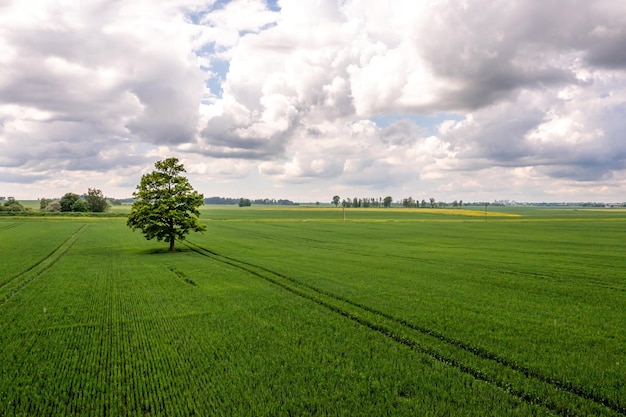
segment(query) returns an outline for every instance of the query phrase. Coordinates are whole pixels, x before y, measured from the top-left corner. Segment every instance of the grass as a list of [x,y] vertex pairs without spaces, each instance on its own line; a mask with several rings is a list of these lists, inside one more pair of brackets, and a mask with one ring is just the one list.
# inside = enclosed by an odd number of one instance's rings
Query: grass
[[596,415],[617,416],[626,414],[624,371],[626,353],[625,250],[626,213],[613,211],[506,209],[503,216],[476,217],[461,210],[437,211],[348,209],[345,223],[338,208],[206,208],[202,211],[207,233],[191,235],[176,253],[166,253],[166,244],[148,241],[125,227],[123,218],[0,218],[0,240],[3,244],[0,283],[0,358],[9,358],[0,362],[0,415]]

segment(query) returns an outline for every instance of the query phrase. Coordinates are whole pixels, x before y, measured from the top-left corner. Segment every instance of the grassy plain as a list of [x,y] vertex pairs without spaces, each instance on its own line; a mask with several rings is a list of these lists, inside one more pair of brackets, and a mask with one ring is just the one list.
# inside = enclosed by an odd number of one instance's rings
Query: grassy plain
[[579,415],[626,416],[626,274],[626,212],[617,210],[514,208],[467,211],[347,209],[344,223],[341,208],[204,207],[202,217],[208,232],[192,235],[175,253],[166,253],[166,244],[149,241],[125,227],[123,218],[53,217],[0,218],[0,415],[469,415]]

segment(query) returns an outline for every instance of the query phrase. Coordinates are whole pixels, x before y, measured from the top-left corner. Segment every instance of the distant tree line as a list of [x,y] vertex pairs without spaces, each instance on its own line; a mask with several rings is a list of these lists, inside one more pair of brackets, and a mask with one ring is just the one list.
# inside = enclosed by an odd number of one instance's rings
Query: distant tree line
[[64,195],[59,199],[41,198],[39,199],[41,211],[50,212],[105,212],[109,210],[111,203],[103,194],[101,190],[93,188],[89,188],[86,194],[80,195],[69,192]]
[[210,197],[208,198],[204,198],[204,204],[211,205],[230,205],[249,206],[253,204],[258,205],[299,205],[291,200],[283,199],[257,199],[253,200],[245,198],[236,198],[214,197]]
[[458,207],[462,207],[464,204],[462,200],[455,200],[451,203],[449,203],[438,201],[431,197],[427,202],[425,199],[420,200],[418,199],[414,199],[411,197],[402,199],[402,206],[409,208],[435,208]]
[[341,207],[352,208],[375,208],[379,207],[388,208],[394,206],[398,206],[410,208],[435,208],[456,207],[460,207],[464,205],[463,200],[455,200],[451,203],[441,202],[431,197],[428,201],[424,199],[420,200],[409,197],[402,199],[400,202],[394,203],[391,196],[375,198],[356,198],[358,197],[344,199],[342,200],[340,196],[335,195],[330,203],[338,207],[341,202]]
[[610,204],[597,202],[553,203],[547,203],[543,202],[537,203],[520,203],[515,201],[503,200],[496,200],[492,202],[479,201],[475,202],[465,202],[462,200],[455,200],[451,202],[438,201],[432,197],[427,200],[410,197],[394,202],[391,196],[375,198],[348,198],[342,200],[340,196],[336,195],[332,199],[330,203],[337,207],[340,205],[347,208],[360,208],[381,207],[386,208],[390,207],[423,208],[447,208],[470,207],[497,206],[559,206],[582,207],[626,207],[626,203],[614,203]]
[[125,198],[121,199],[111,198],[107,198],[107,199],[113,206],[117,206],[125,204],[130,204],[134,203],[135,199],[133,198]]
[[371,197],[359,198],[355,197],[341,200],[341,196],[335,195],[330,203],[338,207],[340,203],[342,207],[351,208],[391,207],[393,201],[392,197],[388,196],[384,198],[377,198]]

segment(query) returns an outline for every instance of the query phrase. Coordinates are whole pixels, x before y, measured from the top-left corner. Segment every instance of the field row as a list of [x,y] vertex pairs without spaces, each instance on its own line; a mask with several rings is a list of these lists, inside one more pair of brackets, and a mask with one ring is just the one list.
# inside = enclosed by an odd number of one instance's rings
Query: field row
[[356,222],[277,220],[278,212],[248,211],[245,219],[205,220],[209,231],[191,236],[174,254],[167,253],[165,245],[147,241],[115,219],[13,219],[0,221],[0,242],[12,241],[0,278],[2,292],[0,338],[0,376],[0,415],[351,415],[358,414],[381,415],[626,415],[623,371],[626,343],[624,255],[625,219],[606,219],[600,222],[537,219],[486,221]]
[[595,415],[611,414],[610,410],[617,415],[626,413],[626,409],[619,404],[594,392],[548,376],[510,361],[502,356],[448,337],[435,331],[415,325],[405,320],[329,292],[260,266],[218,254],[191,242],[186,242],[187,247],[199,254],[239,269],[269,282],[299,297],[314,302],[330,311],[355,322],[419,353],[424,354],[441,363],[456,369],[480,381],[486,382],[532,405],[540,405],[560,415],[576,415],[581,413]]
[[221,237],[219,244],[206,243],[220,254],[237,253],[238,260],[262,266],[270,270],[400,319],[504,360],[556,384],[619,410],[624,410],[623,361],[626,345],[622,330],[626,325],[624,316],[626,279],[621,272],[626,264],[622,237],[626,228],[623,220],[592,224],[557,221],[553,223],[538,222],[514,223],[509,222],[442,224],[435,222],[415,226],[372,223],[363,228],[353,224],[337,227],[331,224],[256,224],[254,228],[229,222],[213,225],[215,234]]

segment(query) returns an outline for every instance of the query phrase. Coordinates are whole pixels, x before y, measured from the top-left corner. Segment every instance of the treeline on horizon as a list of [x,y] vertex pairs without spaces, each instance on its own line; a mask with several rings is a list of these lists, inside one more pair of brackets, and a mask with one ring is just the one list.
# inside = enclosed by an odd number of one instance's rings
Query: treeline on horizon
[[[419,200],[410,197],[395,201],[389,196],[382,198],[348,198],[342,199],[336,195],[332,201],[323,204],[337,207],[356,208],[378,208],[394,207],[417,208],[452,208],[474,206],[520,206],[601,208],[612,207],[626,207],[626,202],[616,203],[594,202],[521,202],[506,200],[496,200],[492,202],[465,202],[461,200],[456,200],[450,203],[439,201],[433,198]],[[109,211],[110,207],[131,204],[136,200],[132,198],[115,198],[105,197],[99,189],[89,189],[87,193],[80,195],[72,193],[67,193],[59,198],[37,198],[40,206],[39,213],[61,213],[66,212],[101,213]],[[241,207],[247,207],[252,205],[279,206],[297,206],[304,204],[286,199],[279,199],[267,198],[261,199],[235,198],[214,196],[203,199],[205,205],[237,205]],[[0,214],[36,214],[33,209],[21,203],[13,197],[0,196]],[[320,202],[313,203],[319,206]]]
[[232,205],[249,206],[253,204],[258,205],[299,205],[299,203],[294,202],[290,200],[284,199],[271,199],[267,198],[263,199],[257,199],[253,200],[245,198],[238,198],[218,197],[214,197],[204,198],[204,204],[211,205]]
[[[69,192],[58,198],[38,198],[40,213],[104,213],[108,211],[112,205],[120,204],[104,196],[101,190],[94,188],[89,188],[87,192],[81,195],[75,193]],[[33,208],[25,206],[13,197],[6,197],[0,196],[0,211],[6,214],[27,213],[33,213]]]

